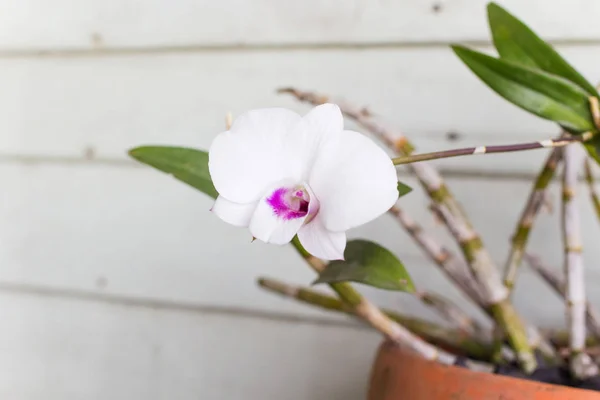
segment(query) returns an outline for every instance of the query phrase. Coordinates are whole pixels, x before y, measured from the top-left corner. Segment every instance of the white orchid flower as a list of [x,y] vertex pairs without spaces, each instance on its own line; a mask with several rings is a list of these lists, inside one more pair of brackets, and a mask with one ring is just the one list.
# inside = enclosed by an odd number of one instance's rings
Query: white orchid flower
[[221,133],[212,142],[209,152],[209,170],[214,185],[219,194],[212,210],[223,221],[239,227],[248,227],[254,237],[267,243],[288,244],[296,234],[306,250],[313,255],[326,260],[343,259],[347,230],[369,222],[389,210],[398,198],[396,170],[387,154],[371,140],[358,132],[344,130],[342,113],[336,105],[324,104],[316,107],[303,117],[289,110],[280,108],[257,109],[245,113],[236,118],[229,130]]

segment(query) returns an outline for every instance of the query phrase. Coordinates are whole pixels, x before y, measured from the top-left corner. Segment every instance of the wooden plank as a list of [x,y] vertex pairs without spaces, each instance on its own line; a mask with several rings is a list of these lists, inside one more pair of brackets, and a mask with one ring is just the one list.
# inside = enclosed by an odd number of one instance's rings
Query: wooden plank
[[[262,292],[255,285],[256,276],[267,275],[307,286],[315,277],[291,248],[251,243],[248,232],[222,223],[209,212],[211,200],[167,176],[150,169],[98,165],[1,164],[0,180],[3,184],[0,207],[0,282],[88,291],[102,294],[157,299],[207,306],[290,313],[296,315],[325,315],[305,307]],[[499,263],[503,263],[508,250],[508,240],[529,189],[527,181],[479,179],[448,179],[449,185],[468,210],[474,224]],[[419,286],[444,293],[454,301],[464,304],[463,299],[422,255],[419,250],[388,215],[348,233],[351,238],[370,238],[391,249],[404,261]],[[531,239],[531,247],[558,268],[562,262],[558,214],[541,216]],[[559,324],[563,313],[550,312],[546,305],[554,299],[552,293],[534,285],[539,301],[531,302],[529,280],[524,278],[522,288],[529,289],[517,292],[516,301],[525,315],[545,324]],[[595,245],[600,226],[595,218],[583,218],[585,258],[589,268],[587,278],[591,289],[600,282],[600,248]],[[401,200],[402,206],[445,243],[452,244],[442,228],[427,211],[428,202],[418,189]],[[362,288],[364,292],[379,303],[427,316],[432,316],[408,295]],[[585,196],[580,202],[584,215],[592,215],[589,202]],[[600,302],[600,292],[592,290],[589,297]],[[558,191],[554,190],[552,199],[557,205]],[[406,179],[407,184],[417,186],[413,179]]]
[[[32,59],[28,58],[0,59],[0,108],[4,111],[0,123],[0,154],[78,158],[124,159],[127,148],[146,143],[176,144],[208,148],[214,135],[223,129],[225,113],[230,110],[235,114],[257,107],[284,106],[304,112],[309,108],[287,97],[275,94],[275,88],[290,85],[336,94],[366,105],[406,132],[423,152],[470,145],[485,145],[545,139],[557,135],[557,127],[507,103],[486,87],[462,65],[449,49],[429,48],[349,50],[274,52],[270,51],[91,57]],[[500,155],[454,159],[438,163],[443,167],[480,172],[531,173],[537,171],[545,153],[537,151],[512,155]],[[564,47],[566,56],[593,80],[599,79],[595,66],[600,62],[600,47]],[[448,132],[458,132],[458,140],[449,140]]]
[[[184,46],[226,46],[324,44],[330,43],[355,44],[450,42],[469,40],[489,40],[485,10],[486,0],[455,0],[360,2],[307,0],[300,3],[287,1],[265,0],[252,1],[230,0],[216,2],[208,0],[175,0],[168,3],[157,0],[141,2],[134,0],[112,1],[90,0],[55,0],[51,4],[44,0],[29,0],[0,3],[0,49],[7,50],[135,48],[158,48]],[[522,18],[547,38],[562,40],[600,40],[600,30],[596,17],[600,12],[600,4],[593,0],[528,1],[506,0],[501,3]]]
[[29,296],[0,293],[0,317],[4,322],[0,335],[0,369],[5,372],[0,379],[0,397],[5,399],[42,400],[112,399],[117,400],[146,399],[288,399],[292,400],[358,398],[366,391],[371,363],[379,340],[378,335],[364,329],[291,323],[242,317],[234,318],[228,316],[167,311],[66,300],[60,298]]

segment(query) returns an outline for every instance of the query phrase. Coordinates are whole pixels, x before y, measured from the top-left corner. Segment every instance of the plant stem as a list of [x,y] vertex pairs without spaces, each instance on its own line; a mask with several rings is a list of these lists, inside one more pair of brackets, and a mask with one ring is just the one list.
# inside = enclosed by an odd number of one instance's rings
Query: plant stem
[[585,175],[587,184],[588,184],[590,195],[594,209],[598,218],[600,219],[600,197],[598,193],[595,188],[594,182],[594,178],[592,173],[589,158],[586,158],[585,163]]
[[493,263],[488,252],[483,250],[483,246],[480,239],[473,230],[457,220],[444,208],[433,204],[432,208],[439,218],[446,224],[453,236],[459,243],[464,255],[473,274],[484,290],[487,307],[496,322],[507,335],[509,342],[516,353],[519,363],[527,373],[533,372],[537,366],[527,335],[525,326],[518,316],[508,298],[508,292],[502,283],[497,270],[493,268]]
[[[449,250],[439,244],[418,224],[405,212],[401,208],[396,205],[389,211],[424,251],[457,286],[476,304],[490,317],[493,318],[490,310],[484,302],[482,293],[467,267],[458,257]],[[515,359],[515,354],[507,347],[501,344],[498,346],[499,354],[506,359],[511,361]],[[487,332],[482,337],[490,336]]]
[[[566,301],[566,285],[563,279],[552,269],[543,263],[541,257],[527,253],[523,256],[531,268],[558,294]],[[597,339],[600,340],[600,314],[593,304],[587,301],[585,304],[586,322],[588,331]]]
[[575,199],[578,172],[583,161],[582,151],[578,147],[570,146],[563,150],[564,159],[562,215],[563,240],[565,248],[565,257],[564,266],[566,282],[567,317],[569,329],[570,368],[573,375],[581,380],[598,374],[598,368],[591,358],[584,352],[585,346],[585,286],[584,269],[580,231],[579,211]]
[[[421,319],[401,315],[389,310],[382,310],[385,315],[427,341],[435,345],[478,360],[488,360],[491,354],[491,346],[489,342],[482,342],[470,337],[462,331],[455,329],[449,329]],[[353,310],[343,302],[336,298],[310,289],[294,286],[272,279],[260,278],[258,282],[260,286],[268,290],[323,309],[354,315]]]
[[565,146],[574,142],[583,142],[588,140],[593,136],[591,132],[587,132],[577,136],[567,137],[563,137],[556,139],[550,139],[541,141],[509,145],[487,146],[472,147],[459,149],[455,149],[436,152],[397,157],[392,159],[393,165],[399,165],[431,160],[441,159],[469,155],[501,153],[513,152],[546,148],[556,148]]
[[[428,343],[385,315],[382,311],[365,298],[348,283],[333,283],[328,285],[337,293],[341,300],[351,308],[356,315],[363,319],[374,328],[382,333],[388,339],[397,344],[405,346],[409,348],[426,359],[439,362],[448,365],[453,365],[456,361],[456,356],[438,348]],[[323,261],[309,254],[302,246],[296,236],[291,242],[298,252],[317,273],[322,272],[326,265]],[[471,369],[485,371],[490,371],[490,366],[472,361],[468,361],[467,366]]]
[[512,246],[505,266],[504,283],[510,293],[514,287],[518,267],[520,266],[524,252],[526,247],[530,232],[537,215],[543,204],[546,190],[554,175],[562,154],[560,149],[554,149],[550,154],[535,181],[526,204],[523,210],[512,238]]
[[590,109],[592,116],[592,117],[594,124],[599,131],[600,129],[600,105],[599,100],[598,98],[594,96],[590,96],[588,99],[590,104]]
[[483,308],[485,308],[482,298],[483,296],[476,282],[471,275],[466,265],[456,255],[446,248],[436,242],[434,238],[427,234],[420,225],[397,205],[392,207],[389,211],[413,239],[447,276],[451,280],[476,304]]
[[[424,232],[421,226],[419,225],[397,206],[393,206],[389,211],[425,252],[456,285],[461,289],[477,304],[482,304],[480,291],[475,281],[470,275],[466,266],[455,256],[448,250],[440,245]],[[474,332],[480,330],[480,327],[465,313],[447,300],[442,298],[438,295],[426,292],[417,292],[417,295],[423,302],[432,307],[447,320],[456,326],[465,329],[469,332]]]
[[[543,332],[545,336],[549,337],[552,343],[553,343],[558,347],[569,347],[569,332],[562,330],[554,330],[548,329]],[[590,335],[586,337],[585,343],[587,347],[600,345],[600,341],[595,337]]]
[[[471,271],[476,270],[475,278],[484,296],[483,302],[488,305],[507,302],[500,308],[500,312],[492,313],[498,324],[505,328],[509,336],[509,341],[515,348],[519,356],[520,364],[525,371],[530,372],[535,369],[536,363],[532,350],[527,340],[521,340],[526,334],[523,324],[518,322],[518,318],[510,318],[515,313],[507,298],[509,293],[504,287],[496,268],[489,254],[479,241],[480,246],[472,252],[479,254],[476,258],[478,264],[484,263],[485,265],[469,265]],[[454,220],[459,221],[465,230],[473,231],[472,226],[462,208],[451,193],[438,172],[429,163],[412,163],[406,165],[415,175],[429,196],[438,207],[445,210]],[[413,152],[414,148],[407,138],[399,132],[377,122],[366,108],[357,107],[344,101],[335,101],[344,114],[355,120],[396,152],[408,156]],[[291,88],[279,89],[279,93],[288,93],[300,100],[316,105],[325,103],[329,101],[328,97]],[[466,257],[470,264],[475,258]],[[505,326],[516,322],[515,325]]]
[[424,291],[417,291],[415,294],[422,302],[432,308],[441,316],[453,326],[470,335],[478,335],[479,338],[484,331],[484,329],[465,312],[447,299],[435,293]]

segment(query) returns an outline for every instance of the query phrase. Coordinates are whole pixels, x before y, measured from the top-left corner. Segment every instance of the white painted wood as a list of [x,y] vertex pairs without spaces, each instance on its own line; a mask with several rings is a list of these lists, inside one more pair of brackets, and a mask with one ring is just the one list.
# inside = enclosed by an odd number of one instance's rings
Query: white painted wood
[[[322,312],[258,290],[254,281],[261,274],[308,286],[314,276],[291,248],[252,243],[248,233],[222,223],[209,213],[211,200],[163,174],[125,161],[127,148],[148,143],[208,147],[213,136],[223,129],[225,112],[280,105],[305,112],[309,107],[273,93],[276,88],[291,85],[338,95],[370,107],[407,133],[421,151],[546,139],[557,132],[555,127],[507,104],[478,81],[443,44],[458,41],[488,42],[484,0],[319,1],[229,0],[116,1],[84,0],[0,0],[0,286],[0,398],[22,400],[129,399],[363,399],[377,336],[368,330],[338,326],[349,318]],[[501,266],[508,249],[508,239],[529,189],[527,181],[489,178],[494,174],[532,174],[538,169],[545,152],[530,152],[519,155],[473,157],[438,162],[444,169],[483,177],[447,180]],[[502,3],[545,37],[565,44],[558,49],[594,82],[599,80],[600,3],[593,0],[528,1],[506,0]],[[380,242],[401,257],[419,287],[438,291],[476,313],[427,260],[390,217],[385,216],[349,234]],[[555,295],[525,269],[515,292],[515,302],[526,318],[545,326],[563,324],[564,310]],[[543,215],[533,234],[531,246],[559,269],[562,262],[558,215]],[[600,227],[594,218],[583,219],[588,291],[592,302],[600,303],[600,250],[596,245]],[[407,294],[359,288],[377,303],[435,320],[435,316]],[[426,210],[427,202],[412,179],[404,180],[417,189],[400,204],[445,243],[452,243]],[[460,133],[456,142],[445,138],[449,131]],[[323,321],[320,325],[298,321],[295,317]],[[588,200],[582,199],[585,215],[592,215]],[[37,53],[58,51],[59,55],[38,57]]]
[[[55,165],[39,164],[0,164],[0,181],[3,187],[0,204],[0,282],[89,291],[105,294],[183,302],[203,306],[237,308],[304,315],[324,315],[305,307],[262,292],[255,285],[255,279],[261,274],[308,286],[314,276],[292,249],[255,242],[251,244],[248,232],[222,223],[209,212],[211,201],[203,195],[165,175],[150,169],[97,165]],[[479,179],[449,179],[448,184],[469,211],[475,226],[499,263],[503,263],[508,249],[508,240],[530,185],[522,181]],[[361,237],[377,241],[394,251],[403,260],[419,286],[444,293],[459,303],[462,298],[421,254],[419,250],[388,215],[349,233],[351,238]],[[532,249],[544,254],[549,262],[559,267],[562,261],[558,214],[540,218],[531,241]],[[592,289],[600,282],[600,250],[595,244],[600,226],[593,217],[583,220],[585,257],[589,271],[587,277],[591,299],[600,303],[600,292]],[[546,306],[550,292],[540,301],[530,302],[531,290],[517,293],[516,301],[525,315],[547,325],[562,323],[563,312],[552,314]],[[416,219],[450,245],[445,232],[427,211],[427,201],[418,189],[399,202]],[[409,295],[365,289],[376,302],[430,317]],[[581,200],[585,215],[592,215],[589,201]],[[406,183],[417,186],[411,178]]]
[[[225,0],[216,2],[209,0],[173,0],[166,3],[160,0],[139,1],[135,0],[112,1],[94,0],[27,0],[13,1],[5,0],[0,3],[0,50],[131,48],[186,46],[321,44],[328,43],[393,43],[448,42],[466,40],[489,40],[485,7],[487,0],[466,0],[336,1],[305,0],[301,2],[266,0]],[[596,19],[600,12],[600,4],[594,0],[578,0],[532,1],[506,0],[501,3],[548,39],[587,40],[600,38],[600,29]]]
[[[368,106],[407,133],[423,152],[470,145],[504,144],[549,138],[557,134],[557,127],[507,103],[481,83],[447,48],[413,48],[400,50],[385,49],[373,50],[221,52],[209,53],[32,59],[28,58],[0,59],[0,108],[3,112],[0,121],[0,154],[67,157],[81,158],[92,153],[98,158],[125,159],[127,148],[148,143],[174,144],[208,148],[213,137],[223,129],[225,113],[230,110],[236,115],[251,108],[287,105],[303,113],[309,109],[288,97],[274,94],[277,88],[290,85],[336,94]],[[467,157],[439,162],[443,166],[463,170],[533,173],[539,169],[545,150],[518,154]],[[600,79],[596,66],[600,61],[600,47],[564,47],[566,56],[594,81]],[[449,142],[446,138],[449,131],[459,132],[461,139]]]
[[75,302],[59,298],[30,296],[0,293],[0,319],[4,322],[0,334],[0,370],[5,371],[0,378],[0,397],[4,399],[43,400],[113,399],[118,400],[145,399],[152,400],[187,399],[284,399],[295,400],[364,399],[371,365],[379,339],[378,335],[364,329],[276,321],[209,314],[155,310],[147,308],[110,305],[94,302]]

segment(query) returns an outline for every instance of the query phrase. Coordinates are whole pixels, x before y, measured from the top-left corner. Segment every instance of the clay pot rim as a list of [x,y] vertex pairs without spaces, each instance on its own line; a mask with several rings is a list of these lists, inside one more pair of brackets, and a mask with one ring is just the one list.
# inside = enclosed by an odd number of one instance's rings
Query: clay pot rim
[[379,347],[375,361],[372,368],[368,398],[370,400],[393,400],[407,398],[407,394],[411,396],[411,400],[429,399],[494,400],[558,400],[562,399],[585,400],[600,400],[600,392],[526,380],[518,378],[468,370],[463,367],[443,365],[433,361],[426,360],[413,353],[390,342],[384,341]]

